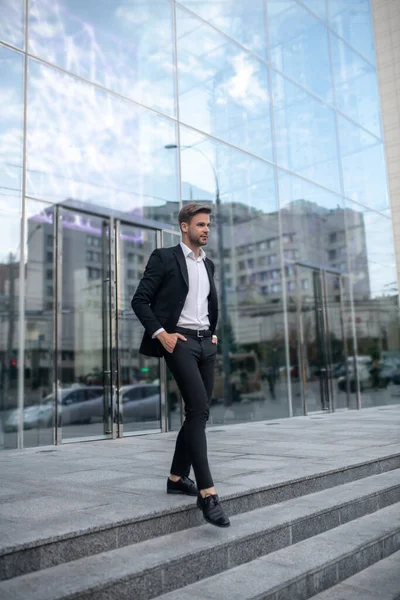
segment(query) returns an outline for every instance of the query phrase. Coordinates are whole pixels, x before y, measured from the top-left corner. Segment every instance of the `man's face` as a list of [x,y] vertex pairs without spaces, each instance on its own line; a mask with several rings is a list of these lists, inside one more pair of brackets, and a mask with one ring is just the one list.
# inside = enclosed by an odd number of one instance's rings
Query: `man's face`
[[182,223],[182,230],[186,233],[188,240],[191,244],[196,245],[200,247],[206,245],[208,241],[209,234],[210,228],[210,215],[206,213],[198,213],[191,220],[190,224]]

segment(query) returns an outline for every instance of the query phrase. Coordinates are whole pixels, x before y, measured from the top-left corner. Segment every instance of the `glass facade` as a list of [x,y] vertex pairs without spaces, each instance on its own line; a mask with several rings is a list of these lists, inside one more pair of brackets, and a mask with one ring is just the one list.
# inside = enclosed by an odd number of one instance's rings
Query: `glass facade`
[[369,0],[225,0],[132,0],[113,3],[67,0],[0,0],[0,198],[2,218],[0,228],[0,447],[11,448],[179,429],[182,414],[179,393],[163,362],[141,356],[138,351],[142,330],[129,304],[152,249],[178,243],[177,213],[184,202],[199,201],[213,207],[213,232],[206,252],[215,263],[220,300],[219,347],[210,423],[221,424],[286,417],[324,410],[353,409],[400,402],[400,337],[398,292],[370,5]]

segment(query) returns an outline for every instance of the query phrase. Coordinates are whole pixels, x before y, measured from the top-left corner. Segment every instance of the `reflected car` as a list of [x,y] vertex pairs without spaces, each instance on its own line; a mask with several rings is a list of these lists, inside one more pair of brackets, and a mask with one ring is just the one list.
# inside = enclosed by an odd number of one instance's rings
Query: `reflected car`
[[161,400],[160,391],[160,386],[156,384],[133,384],[121,387],[122,403],[122,418],[124,423],[135,421],[147,421],[151,420],[160,421],[160,404]]
[[[101,418],[103,409],[103,386],[80,386],[78,387],[67,388],[60,391],[61,409],[61,424],[66,425],[75,423],[82,424],[89,424],[93,418]],[[48,394],[41,404],[25,407],[24,412],[24,429],[30,429],[38,427],[51,427],[53,423],[54,394]],[[4,431],[9,432],[18,430],[18,410],[14,410],[7,417],[4,424]]]
[[[362,364],[358,364],[358,376],[360,384],[360,391],[361,391],[372,386],[372,381],[369,369],[368,367]],[[349,390],[351,393],[355,393],[357,388],[355,376],[353,368],[349,368],[348,376],[349,384]],[[337,381],[338,385],[338,389],[341,391],[346,391],[347,385],[347,376],[340,376]]]

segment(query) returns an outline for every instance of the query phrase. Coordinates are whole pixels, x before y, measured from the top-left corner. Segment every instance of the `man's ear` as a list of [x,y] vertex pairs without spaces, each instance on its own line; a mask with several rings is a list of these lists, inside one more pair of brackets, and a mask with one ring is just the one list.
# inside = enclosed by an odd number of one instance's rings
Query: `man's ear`
[[182,222],[181,225],[181,231],[185,233],[187,232],[188,228],[188,223],[184,222]]

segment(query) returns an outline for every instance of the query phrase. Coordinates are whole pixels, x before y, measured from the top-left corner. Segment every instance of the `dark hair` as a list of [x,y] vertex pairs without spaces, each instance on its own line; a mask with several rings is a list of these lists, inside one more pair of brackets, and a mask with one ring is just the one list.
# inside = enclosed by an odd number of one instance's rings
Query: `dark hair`
[[203,204],[193,203],[188,203],[182,207],[179,213],[178,220],[180,225],[184,222],[189,224],[194,216],[199,213],[204,213],[211,214],[212,211],[210,207]]

